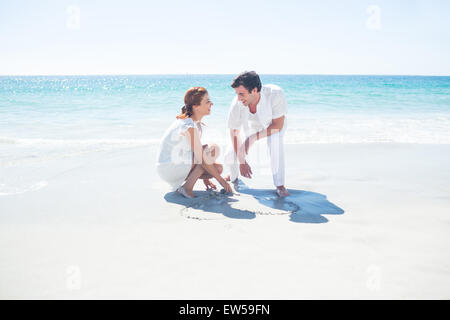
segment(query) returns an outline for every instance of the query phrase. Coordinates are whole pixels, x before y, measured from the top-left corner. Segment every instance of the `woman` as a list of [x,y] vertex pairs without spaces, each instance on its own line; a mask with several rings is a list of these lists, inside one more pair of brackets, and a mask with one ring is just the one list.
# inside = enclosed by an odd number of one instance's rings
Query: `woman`
[[184,99],[185,104],[181,110],[181,114],[177,116],[177,120],[167,129],[162,139],[157,161],[157,171],[161,178],[167,182],[179,193],[188,198],[194,198],[193,189],[195,184],[198,179],[203,179],[204,183],[206,187],[216,189],[216,186],[209,180],[214,177],[223,187],[226,192],[232,192],[230,185],[220,176],[223,169],[222,165],[215,163],[219,153],[219,149],[217,145],[203,146],[200,141],[202,130],[202,125],[201,121],[204,116],[210,114],[212,103],[209,98],[207,90],[202,87],[192,87],[186,93]]

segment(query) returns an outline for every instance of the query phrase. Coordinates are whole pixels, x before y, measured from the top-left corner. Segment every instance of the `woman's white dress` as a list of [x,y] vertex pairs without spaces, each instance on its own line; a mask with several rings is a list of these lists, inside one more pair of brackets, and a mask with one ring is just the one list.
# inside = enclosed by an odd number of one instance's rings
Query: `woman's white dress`
[[156,166],[159,176],[171,186],[175,190],[183,184],[192,167],[193,153],[191,146],[190,138],[188,134],[188,129],[191,128],[197,129],[200,137],[201,133],[201,127],[200,123],[196,123],[190,118],[178,119],[172,123],[170,127],[164,133],[157,156]]

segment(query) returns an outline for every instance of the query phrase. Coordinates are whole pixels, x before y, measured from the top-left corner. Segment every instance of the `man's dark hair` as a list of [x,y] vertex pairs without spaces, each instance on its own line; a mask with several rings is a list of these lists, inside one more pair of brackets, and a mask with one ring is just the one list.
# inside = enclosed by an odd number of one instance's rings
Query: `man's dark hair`
[[240,86],[240,85],[244,86],[250,93],[255,87],[259,93],[261,90],[261,83],[260,79],[258,75],[255,71],[246,71],[239,74],[239,75],[235,77],[231,85],[232,88],[236,88]]

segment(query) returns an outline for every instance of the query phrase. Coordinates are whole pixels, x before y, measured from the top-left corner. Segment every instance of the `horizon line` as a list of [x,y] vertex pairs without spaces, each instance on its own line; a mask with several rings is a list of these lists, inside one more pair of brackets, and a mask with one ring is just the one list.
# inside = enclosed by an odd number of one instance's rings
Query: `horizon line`
[[[113,73],[109,74],[0,74],[0,77],[13,77],[18,76],[29,77],[38,76],[36,77],[65,76],[69,77],[86,76],[171,76],[169,75],[178,76],[196,76],[219,75],[228,75],[233,76],[238,74],[234,73],[164,73],[166,74],[160,73],[116,73],[118,74]],[[273,75],[278,76],[395,76],[412,77],[416,76],[429,77],[449,77],[450,75],[421,74],[356,74],[344,74],[330,73],[331,74],[322,73],[258,73],[260,75],[264,75],[269,76]]]

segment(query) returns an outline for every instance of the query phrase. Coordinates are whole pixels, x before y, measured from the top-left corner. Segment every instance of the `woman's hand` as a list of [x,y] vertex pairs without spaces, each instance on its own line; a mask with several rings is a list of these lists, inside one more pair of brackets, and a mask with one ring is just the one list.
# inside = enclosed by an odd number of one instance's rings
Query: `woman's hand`
[[210,189],[210,188],[214,190],[218,189],[217,188],[215,184],[210,181],[210,179],[203,179],[203,181],[206,187],[206,190]]
[[228,182],[227,182],[223,179],[222,179],[219,181],[220,183],[224,189],[226,193],[232,193],[232,189]]

